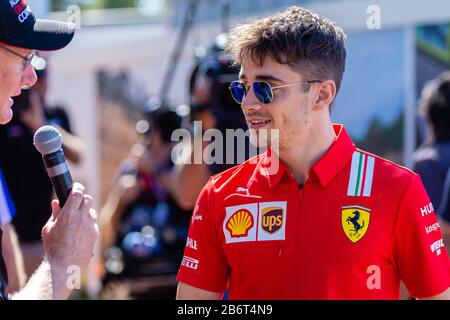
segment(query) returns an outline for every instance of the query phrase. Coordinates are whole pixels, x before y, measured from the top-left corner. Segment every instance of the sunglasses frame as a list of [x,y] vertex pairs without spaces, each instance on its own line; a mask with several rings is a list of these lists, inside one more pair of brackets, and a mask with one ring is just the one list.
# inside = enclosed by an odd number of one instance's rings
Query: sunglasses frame
[[21,58],[23,67],[25,69],[30,65],[33,59],[36,55],[36,51],[32,51],[29,55],[25,56],[22,55],[6,47],[7,46],[0,45],[0,49],[1,48],[8,52]]
[[[250,90],[247,90],[247,87],[242,81],[236,80],[230,83],[229,89],[233,98],[238,104],[242,104],[245,98]],[[265,84],[269,87],[270,91],[270,101],[268,102],[260,101],[262,100],[258,97],[260,96],[256,94],[255,95],[258,100],[259,101],[264,104],[270,104],[273,100],[273,90],[277,89],[282,88],[290,87],[298,85],[308,85],[314,83],[319,83],[324,82],[321,80],[308,80],[310,81],[305,81],[297,83],[278,86],[273,86],[269,83],[265,81],[256,81],[252,83],[251,87],[255,93],[255,84],[258,83],[263,83]],[[245,89],[243,97],[241,102],[238,101],[235,97],[233,93],[233,87],[232,87],[234,83],[238,83],[243,85]]]

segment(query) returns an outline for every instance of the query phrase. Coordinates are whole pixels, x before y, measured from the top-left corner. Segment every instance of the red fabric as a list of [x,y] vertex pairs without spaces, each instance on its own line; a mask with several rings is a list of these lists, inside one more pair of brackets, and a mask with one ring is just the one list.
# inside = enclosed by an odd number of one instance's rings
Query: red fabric
[[[450,284],[449,262],[445,248],[438,249],[441,237],[436,218],[420,179],[414,172],[356,148],[342,126],[335,125],[336,141],[322,158],[312,168],[304,187],[300,188],[284,164],[280,162],[278,171],[271,175],[268,169],[273,159],[269,152],[211,178],[200,195],[192,217],[189,235],[191,245],[186,247],[185,258],[178,275],[178,281],[209,291],[222,292],[229,287],[229,299],[398,299],[400,280],[404,281],[411,293],[418,298],[433,296],[446,290]],[[355,151],[374,159],[373,181],[369,197],[348,195],[352,158]],[[366,226],[366,231],[357,242],[351,242],[342,225],[350,226],[353,234],[357,226],[351,227],[351,217],[346,221],[343,211],[350,207],[353,213],[361,208],[369,210],[371,219],[358,220],[360,225]],[[369,176],[361,178],[363,186]],[[361,167],[368,170],[367,162]]]

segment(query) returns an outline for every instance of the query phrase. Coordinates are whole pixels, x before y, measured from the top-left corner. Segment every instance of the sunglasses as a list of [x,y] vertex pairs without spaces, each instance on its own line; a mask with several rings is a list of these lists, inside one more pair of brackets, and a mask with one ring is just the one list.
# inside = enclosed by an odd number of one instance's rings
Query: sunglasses
[[34,51],[29,54],[30,55],[24,56],[2,45],[0,45],[0,49],[1,48],[8,52],[21,58],[22,59],[23,69],[26,69],[31,63],[36,54],[36,52]]
[[[273,101],[273,90],[277,89],[282,88],[290,87],[298,85],[306,85],[314,83],[321,83],[321,80],[311,80],[298,83],[286,85],[278,86],[274,86],[264,81],[257,81],[252,84],[253,91],[256,97],[261,103],[268,104]],[[234,100],[239,104],[241,104],[248,93],[250,89],[247,85],[240,81],[232,81],[229,87],[231,94]]]

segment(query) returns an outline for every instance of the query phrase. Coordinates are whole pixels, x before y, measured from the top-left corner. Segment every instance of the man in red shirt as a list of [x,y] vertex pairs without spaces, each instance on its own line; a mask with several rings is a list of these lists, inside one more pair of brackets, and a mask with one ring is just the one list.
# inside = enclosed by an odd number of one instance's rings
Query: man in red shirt
[[[178,299],[218,299],[228,287],[230,299],[398,299],[400,281],[404,282],[412,295],[418,298],[449,298],[450,266],[433,208],[418,175],[407,169],[356,148],[344,128],[331,122],[330,107],[339,88],[345,67],[345,35],[341,29],[322,17],[298,7],[291,7],[285,12],[237,27],[230,32],[228,51],[241,67],[239,79],[230,85],[233,96],[242,106],[251,134],[251,139],[269,147],[266,153],[211,178],[200,194],[192,218],[184,256],[179,273]],[[277,130],[278,135],[263,135],[265,131]]]

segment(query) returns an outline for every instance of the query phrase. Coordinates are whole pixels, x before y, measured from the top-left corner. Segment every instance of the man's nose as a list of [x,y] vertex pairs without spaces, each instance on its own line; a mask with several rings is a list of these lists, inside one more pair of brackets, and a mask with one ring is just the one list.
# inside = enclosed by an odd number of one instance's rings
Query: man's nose
[[246,112],[253,110],[258,110],[262,109],[261,102],[257,99],[252,87],[250,87],[242,102],[241,107],[245,113]]
[[32,86],[35,84],[37,80],[37,76],[35,71],[31,64],[25,68],[25,69],[22,75],[21,84],[21,86]]

